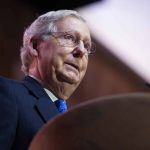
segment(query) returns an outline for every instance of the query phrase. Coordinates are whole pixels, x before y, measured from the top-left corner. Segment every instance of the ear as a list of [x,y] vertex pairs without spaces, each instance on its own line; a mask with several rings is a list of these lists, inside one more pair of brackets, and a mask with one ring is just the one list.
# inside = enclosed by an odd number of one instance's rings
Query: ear
[[33,37],[33,38],[30,39],[30,43],[29,44],[31,52],[34,56],[38,56],[38,49],[37,49],[39,42],[39,40]]

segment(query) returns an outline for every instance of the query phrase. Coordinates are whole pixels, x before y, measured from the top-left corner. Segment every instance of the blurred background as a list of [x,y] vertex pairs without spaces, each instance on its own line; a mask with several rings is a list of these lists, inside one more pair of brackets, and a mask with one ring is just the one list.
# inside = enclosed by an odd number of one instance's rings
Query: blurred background
[[146,83],[150,83],[150,46],[149,42],[150,36],[150,12],[149,8],[150,4],[149,0],[108,0],[75,0],[71,1],[67,0],[6,0],[1,2],[0,9],[0,16],[1,20],[0,27],[0,75],[14,79],[21,80],[24,76],[20,69],[21,66],[19,53],[22,42],[23,33],[26,27],[38,16],[50,10],[65,9],[74,9],[80,12],[82,16],[86,19],[90,27],[93,40],[96,44],[97,50],[95,54],[90,56],[89,61],[89,66],[85,77],[80,86],[70,99],[69,102],[70,107],[74,106],[79,103],[99,97],[117,94],[122,94],[136,92],[149,92],[150,90]]

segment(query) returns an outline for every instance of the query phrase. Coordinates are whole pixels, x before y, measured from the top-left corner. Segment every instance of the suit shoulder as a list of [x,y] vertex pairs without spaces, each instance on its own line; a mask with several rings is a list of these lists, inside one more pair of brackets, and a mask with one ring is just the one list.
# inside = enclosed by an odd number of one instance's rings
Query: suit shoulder
[[0,76],[0,82],[1,86],[3,84],[9,84],[7,85],[12,84],[20,84],[22,82],[20,81],[16,81],[18,80],[11,79],[4,77]]
[[7,91],[7,93],[11,91],[17,91],[14,89],[19,89],[23,86],[22,85],[21,81],[19,81],[15,80],[0,76],[0,93],[4,93],[2,92]]

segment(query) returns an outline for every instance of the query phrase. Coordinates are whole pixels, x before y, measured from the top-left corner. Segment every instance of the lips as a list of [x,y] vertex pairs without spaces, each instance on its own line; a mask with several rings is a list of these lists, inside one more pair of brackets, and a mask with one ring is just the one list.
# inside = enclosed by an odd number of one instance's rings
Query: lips
[[71,66],[77,70],[79,71],[79,66],[77,64],[73,63],[69,63],[71,62],[67,63],[66,64]]

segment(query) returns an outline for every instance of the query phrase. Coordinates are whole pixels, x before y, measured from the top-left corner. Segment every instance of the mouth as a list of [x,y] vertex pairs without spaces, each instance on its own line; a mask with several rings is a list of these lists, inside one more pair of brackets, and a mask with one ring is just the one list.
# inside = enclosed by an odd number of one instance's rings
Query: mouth
[[72,66],[74,68],[79,71],[79,66],[73,63],[65,63],[68,65]]

